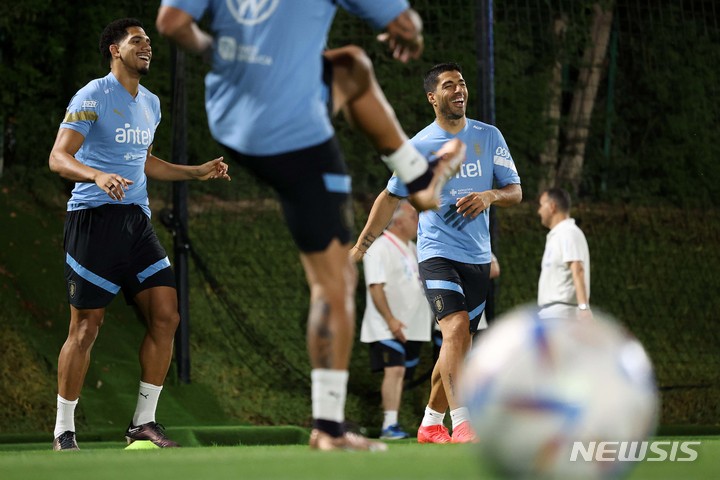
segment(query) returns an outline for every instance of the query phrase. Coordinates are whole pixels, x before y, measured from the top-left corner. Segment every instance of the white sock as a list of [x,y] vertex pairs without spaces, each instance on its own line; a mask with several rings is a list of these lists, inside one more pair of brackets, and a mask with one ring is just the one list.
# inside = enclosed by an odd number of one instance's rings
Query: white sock
[[389,410],[384,412],[384,419],[382,429],[384,430],[393,425],[398,423],[398,410]]
[[75,432],[74,414],[75,408],[78,403],[78,399],[71,401],[65,399],[58,394],[57,397],[57,407],[56,422],[54,432],[54,439],[66,431],[70,431]]
[[140,384],[136,408],[133,418],[133,425],[136,426],[155,421],[155,414],[162,386],[158,386],[147,383],[141,381]]
[[319,419],[332,421],[341,423],[345,420],[344,411],[347,392],[347,385],[349,374],[348,370],[313,369],[311,373],[312,389],[312,414],[314,419]]
[[445,412],[438,412],[434,410],[427,406],[425,412],[421,425],[422,426],[444,425],[443,424],[445,416]]
[[381,158],[391,171],[393,171],[402,182],[406,184],[418,178],[428,170],[429,166],[428,161],[420,153],[409,141],[405,141],[401,147],[388,156],[382,156]]
[[469,412],[467,407],[460,407],[450,411],[452,421],[452,425],[453,429],[462,423],[469,420]]

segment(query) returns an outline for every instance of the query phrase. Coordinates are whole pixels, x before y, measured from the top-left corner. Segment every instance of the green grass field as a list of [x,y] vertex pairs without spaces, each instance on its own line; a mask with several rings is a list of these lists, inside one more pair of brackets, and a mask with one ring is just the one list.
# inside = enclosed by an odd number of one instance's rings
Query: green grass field
[[[51,452],[49,442],[28,444],[0,444],[0,477],[4,480],[41,480],[64,479],[122,480],[144,478],[181,480],[200,479],[232,479],[253,480],[284,479],[301,480],[305,479],[410,480],[478,479],[497,478],[475,455],[471,446],[461,445],[418,445],[413,439],[392,444],[387,453],[341,452],[313,452],[305,445],[259,446],[211,446],[161,450],[124,450],[125,444],[120,442],[81,442],[82,452]],[[720,478],[720,437],[694,437],[702,441],[696,461],[691,463],[642,461],[628,476],[629,480],[650,479],[705,479]],[[662,440],[686,440],[690,437],[663,437]]]

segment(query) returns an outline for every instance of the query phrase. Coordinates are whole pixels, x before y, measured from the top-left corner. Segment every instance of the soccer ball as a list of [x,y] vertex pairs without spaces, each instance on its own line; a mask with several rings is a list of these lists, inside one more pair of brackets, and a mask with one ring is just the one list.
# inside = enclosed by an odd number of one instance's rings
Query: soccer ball
[[472,423],[480,440],[479,446],[483,461],[500,473],[515,478],[614,478],[624,473],[633,463],[610,449],[603,451],[603,445],[617,446],[646,440],[656,429],[659,401],[651,363],[641,344],[608,315],[595,312],[592,320],[577,318],[541,318],[535,308],[523,307],[504,315],[480,336],[469,355],[461,377],[460,392],[469,410]]

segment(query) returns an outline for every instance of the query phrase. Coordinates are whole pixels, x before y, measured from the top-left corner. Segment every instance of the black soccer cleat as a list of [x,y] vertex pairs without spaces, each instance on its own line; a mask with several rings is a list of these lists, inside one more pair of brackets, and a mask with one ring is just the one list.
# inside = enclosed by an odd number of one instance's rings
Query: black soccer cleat
[[138,426],[134,426],[131,421],[125,434],[126,439],[128,444],[138,441],[145,440],[150,441],[157,446],[161,448],[181,447],[179,444],[169,439],[165,435],[165,429],[163,425],[155,422],[151,422]]
[[75,451],[80,450],[77,443],[76,439],[75,432],[69,430],[64,432],[57,437],[53,441],[53,450],[58,451]]

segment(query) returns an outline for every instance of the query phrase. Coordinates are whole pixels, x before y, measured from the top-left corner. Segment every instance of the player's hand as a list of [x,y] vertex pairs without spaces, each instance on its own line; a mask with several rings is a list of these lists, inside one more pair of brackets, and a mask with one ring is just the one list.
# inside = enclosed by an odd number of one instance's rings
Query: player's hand
[[388,326],[391,332],[395,338],[401,342],[405,343],[407,340],[403,331],[406,326],[403,322],[393,317],[392,319],[388,321]]
[[114,200],[120,201],[125,198],[125,192],[134,182],[115,173],[106,173],[102,172],[95,177],[95,182],[98,187],[107,193],[110,198]]
[[410,60],[419,58],[423,51],[424,47],[424,42],[422,34],[422,20],[418,13],[412,9],[408,9],[402,13],[387,26],[387,31],[377,36],[378,41],[388,44],[389,49],[391,50],[394,58],[404,63]]
[[198,166],[196,178],[202,181],[210,179],[224,179],[230,181],[231,177],[227,174],[229,166],[223,162],[224,157],[219,157]]
[[473,192],[457,200],[456,205],[458,213],[465,217],[476,218],[481,213],[489,207],[494,199],[494,194],[490,191],[486,191],[482,192]]
[[365,253],[365,251],[360,250],[360,248],[356,245],[355,245],[350,249],[349,254],[351,261],[355,262],[356,263],[361,261]]

